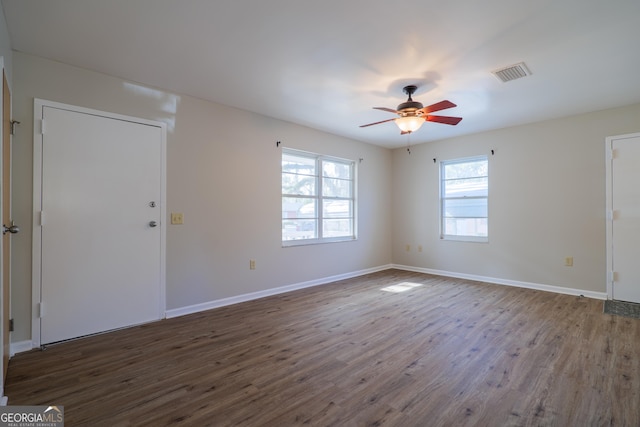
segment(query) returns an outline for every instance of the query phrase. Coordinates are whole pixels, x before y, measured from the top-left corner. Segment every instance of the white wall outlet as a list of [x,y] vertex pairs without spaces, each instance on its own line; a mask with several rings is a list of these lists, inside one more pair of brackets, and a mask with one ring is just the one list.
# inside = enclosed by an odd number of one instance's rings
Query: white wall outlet
[[250,259],[249,266],[250,270],[255,270],[256,268],[256,261],[252,259],[251,261]]

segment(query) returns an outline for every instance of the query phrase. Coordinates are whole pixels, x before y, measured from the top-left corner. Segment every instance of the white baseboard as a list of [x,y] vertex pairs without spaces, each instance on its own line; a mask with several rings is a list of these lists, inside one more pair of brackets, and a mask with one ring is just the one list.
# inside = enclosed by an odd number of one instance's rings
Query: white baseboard
[[557,286],[504,279],[482,276],[438,270],[394,264],[392,268],[441,276],[457,278],[477,281],[503,285],[544,291],[577,296],[582,296],[594,299],[607,300],[607,292],[597,292]]
[[33,349],[33,345],[32,341],[29,340],[27,341],[14,342],[10,344],[10,356],[12,356],[18,353],[29,351]]
[[338,275],[330,276],[318,279],[255,292],[203,303],[193,305],[180,308],[167,310],[165,314],[167,319],[195,313],[215,308],[239,303],[288,292],[315,286],[331,283],[337,281],[360,276],[385,270],[392,268],[392,264],[377,267]]

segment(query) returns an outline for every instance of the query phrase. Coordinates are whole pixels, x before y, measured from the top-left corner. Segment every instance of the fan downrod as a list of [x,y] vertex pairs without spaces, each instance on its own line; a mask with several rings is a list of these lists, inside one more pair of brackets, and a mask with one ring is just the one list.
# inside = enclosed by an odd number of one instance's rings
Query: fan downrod
[[408,101],[413,101],[412,98],[413,92],[414,94],[417,89],[417,86],[413,85],[408,85],[403,88],[403,92],[409,96]]
[[398,105],[397,110],[402,116],[411,115],[415,115],[414,112],[422,108],[423,108],[423,104],[419,102],[413,101],[412,94],[417,90],[417,86],[413,85],[408,85],[403,88],[404,93],[408,95],[408,100],[405,102]]

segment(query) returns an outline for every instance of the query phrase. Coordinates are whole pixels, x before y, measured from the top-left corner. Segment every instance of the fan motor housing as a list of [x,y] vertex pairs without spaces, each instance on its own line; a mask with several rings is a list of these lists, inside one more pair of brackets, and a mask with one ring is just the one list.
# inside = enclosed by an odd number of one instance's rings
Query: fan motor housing
[[416,115],[415,111],[423,108],[423,104],[419,102],[413,101],[412,97],[413,93],[417,90],[417,86],[413,85],[408,85],[403,88],[403,92],[408,95],[408,100],[405,102],[398,105],[397,110],[399,114],[403,117]]
[[423,104],[419,102],[413,101],[406,101],[406,102],[399,104],[396,110],[403,115],[405,115],[414,112],[419,109],[423,108]]

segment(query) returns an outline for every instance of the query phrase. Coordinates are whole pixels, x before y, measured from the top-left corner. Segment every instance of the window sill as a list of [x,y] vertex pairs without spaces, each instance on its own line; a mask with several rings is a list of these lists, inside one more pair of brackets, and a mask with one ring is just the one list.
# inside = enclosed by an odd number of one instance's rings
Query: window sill
[[481,243],[488,243],[489,241],[488,237],[484,236],[459,236],[445,235],[440,237],[441,240],[450,241],[470,242]]
[[282,248],[304,246],[325,244],[334,243],[351,242],[357,240],[357,237],[350,236],[342,238],[320,239],[305,239],[285,241],[282,242]]

